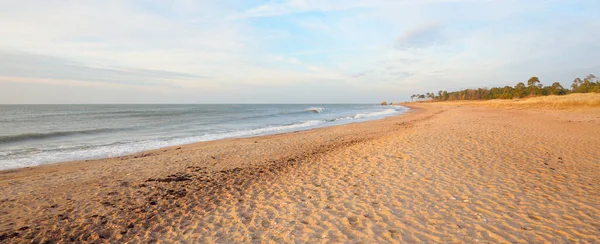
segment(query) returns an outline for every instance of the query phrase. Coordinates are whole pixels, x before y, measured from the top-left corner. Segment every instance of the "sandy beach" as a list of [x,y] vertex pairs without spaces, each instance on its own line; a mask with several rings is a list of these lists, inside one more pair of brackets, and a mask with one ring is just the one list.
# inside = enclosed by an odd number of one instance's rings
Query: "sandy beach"
[[474,243],[600,243],[600,108],[565,109],[545,108],[500,108],[485,106],[468,106],[457,103],[412,104],[413,110],[407,114],[380,120],[278,135],[214,141],[173,147],[114,158],[61,163],[0,172],[0,243],[83,242],[113,243],[118,242],[258,243],[293,242],[329,243],[333,242],[366,243]]

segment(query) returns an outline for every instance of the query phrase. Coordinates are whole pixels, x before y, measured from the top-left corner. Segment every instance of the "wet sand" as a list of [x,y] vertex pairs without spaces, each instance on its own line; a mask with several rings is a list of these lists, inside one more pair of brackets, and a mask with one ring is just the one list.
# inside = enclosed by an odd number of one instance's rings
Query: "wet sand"
[[89,161],[71,162],[0,172],[0,242],[169,242],[178,241],[194,243],[271,242],[400,242],[459,243],[464,242],[521,243],[600,243],[600,109],[511,109],[462,106],[458,104],[417,104],[412,113],[383,120],[270,136],[199,143],[150,151],[129,156]]

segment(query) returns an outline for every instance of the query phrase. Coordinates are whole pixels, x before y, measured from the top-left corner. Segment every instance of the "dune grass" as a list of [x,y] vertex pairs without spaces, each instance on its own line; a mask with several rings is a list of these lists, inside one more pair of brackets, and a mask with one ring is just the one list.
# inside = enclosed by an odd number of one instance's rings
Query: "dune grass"
[[502,99],[470,101],[458,101],[444,102],[442,103],[454,104],[475,105],[479,105],[495,107],[504,107],[527,108],[579,108],[600,107],[600,93],[576,93],[568,95],[558,96],[553,95],[549,96],[534,97],[522,99],[513,99],[515,100]]

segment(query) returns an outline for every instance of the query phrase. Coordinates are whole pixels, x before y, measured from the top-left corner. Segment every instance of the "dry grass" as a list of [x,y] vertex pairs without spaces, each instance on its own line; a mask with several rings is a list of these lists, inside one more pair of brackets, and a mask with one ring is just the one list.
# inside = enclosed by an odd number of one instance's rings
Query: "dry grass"
[[443,102],[450,104],[479,105],[495,107],[504,107],[527,108],[571,108],[594,107],[600,107],[600,93],[584,93],[586,94],[577,93],[563,96],[551,96],[535,97],[523,99],[507,100],[500,99],[480,101],[459,101]]

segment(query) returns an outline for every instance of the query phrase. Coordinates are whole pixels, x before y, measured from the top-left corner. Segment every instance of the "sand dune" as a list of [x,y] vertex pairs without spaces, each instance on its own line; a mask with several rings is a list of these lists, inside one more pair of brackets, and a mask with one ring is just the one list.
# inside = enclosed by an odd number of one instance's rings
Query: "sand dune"
[[553,110],[519,110],[437,104],[421,104],[410,114],[381,120],[281,135],[200,143],[146,152],[130,156],[84,162],[73,162],[0,172],[0,238],[3,243],[24,242],[79,242],[83,241],[116,242],[128,241],[161,242],[181,241],[214,243],[251,242],[401,242],[458,243],[462,242],[523,243],[541,243],[600,242],[600,110],[596,108],[575,111]]
[[564,109],[576,109],[600,107],[600,93],[575,93],[561,96],[552,95],[510,100],[506,99],[480,100],[467,100],[443,102],[442,103],[447,104],[460,105],[483,106],[506,108],[541,108]]

